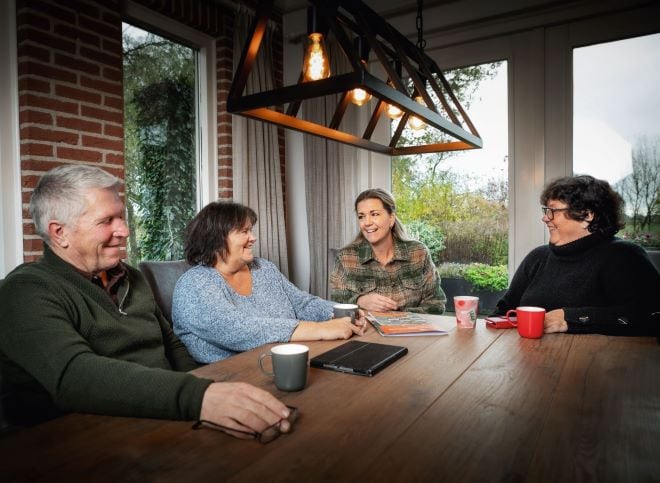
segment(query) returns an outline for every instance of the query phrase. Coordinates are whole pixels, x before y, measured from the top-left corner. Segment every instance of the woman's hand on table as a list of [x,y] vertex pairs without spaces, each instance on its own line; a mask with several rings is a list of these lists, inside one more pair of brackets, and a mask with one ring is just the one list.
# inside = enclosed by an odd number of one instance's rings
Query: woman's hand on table
[[565,315],[563,309],[556,309],[547,312],[545,316],[544,327],[544,332],[547,333],[565,332],[569,329],[567,323],[564,318]]
[[370,293],[359,297],[358,296],[357,303],[360,307],[369,311],[382,312],[393,311],[398,309],[398,304],[393,300],[388,297],[375,293]]
[[362,335],[366,332],[368,324],[365,321],[353,324],[350,317],[344,317],[333,319],[323,322],[300,321],[300,322],[290,338],[291,342],[301,341],[349,339],[352,335]]

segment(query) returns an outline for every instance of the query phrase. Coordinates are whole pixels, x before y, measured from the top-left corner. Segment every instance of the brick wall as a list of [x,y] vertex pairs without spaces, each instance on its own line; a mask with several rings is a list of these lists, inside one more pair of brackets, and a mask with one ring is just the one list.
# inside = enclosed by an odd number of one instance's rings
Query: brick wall
[[[23,211],[24,261],[33,261],[42,253],[42,242],[36,234],[27,209],[30,196],[41,174],[61,164],[82,163],[97,165],[123,179],[124,162],[121,18],[121,0],[17,0],[17,29],[21,176]],[[226,99],[232,76],[233,34],[233,13],[209,0],[136,0],[144,6],[216,37],[218,93],[218,165],[219,199],[231,199],[233,193],[231,117],[226,111]],[[284,177],[284,138],[280,129],[281,172]],[[281,61],[277,78],[282,79]],[[277,48],[281,54],[281,36]]]
[[35,233],[27,208],[32,191],[42,173],[64,163],[86,163],[98,165],[123,179],[123,108],[121,64],[121,19],[118,13],[119,1],[26,1],[17,2],[17,30],[21,180],[23,201],[24,253],[26,262],[36,259],[42,250],[42,242]]

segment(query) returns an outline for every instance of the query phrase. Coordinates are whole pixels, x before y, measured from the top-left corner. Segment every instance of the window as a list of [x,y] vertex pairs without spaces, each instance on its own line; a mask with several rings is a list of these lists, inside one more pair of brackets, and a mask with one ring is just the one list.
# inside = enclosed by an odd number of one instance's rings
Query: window
[[[392,160],[392,186],[400,218],[411,236],[425,243],[429,249],[443,281],[443,287],[448,297],[448,310],[452,310],[451,296],[466,295],[466,291],[484,289],[492,293],[498,293],[508,285],[508,148],[507,63],[503,61],[472,66],[445,72],[447,78],[484,140],[484,149],[397,157]],[[456,293],[449,285],[449,279],[467,280]],[[494,307],[497,298],[495,294],[490,301],[482,300],[481,311]],[[428,127],[422,134],[414,134],[406,129],[404,136],[434,136]],[[391,128],[396,129],[396,121]]]
[[197,159],[196,120],[197,116],[196,95],[196,50],[124,23],[123,28],[124,91],[125,110],[125,169],[127,220],[131,231],[127,248],[129,261],[135,264],[142,260],[175,260],[183,257],[183,236],[186,224],[193,217],[197,207]]
[[651,35],[574,49],[574,112],[573,170],[577,174],[589,174],[608,181],[622,196],[625,202],[626,227],[618,234],[648,248],[660,249],[660,127],[657,122],[657,114],[660,110],[660,94],[657,87],[660,83],[660,34]]

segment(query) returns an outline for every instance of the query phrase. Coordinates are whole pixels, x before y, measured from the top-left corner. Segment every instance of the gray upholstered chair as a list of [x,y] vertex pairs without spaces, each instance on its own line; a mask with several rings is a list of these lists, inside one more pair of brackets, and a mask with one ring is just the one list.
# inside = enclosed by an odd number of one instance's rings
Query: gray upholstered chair
[[140,269],[149,283],[155,298],[163,314],[171,324],[172,321],[172,301],[174,288],[177,281],[183,273],[191,267],[185,260],[179,261],[144,261],[139,264]]

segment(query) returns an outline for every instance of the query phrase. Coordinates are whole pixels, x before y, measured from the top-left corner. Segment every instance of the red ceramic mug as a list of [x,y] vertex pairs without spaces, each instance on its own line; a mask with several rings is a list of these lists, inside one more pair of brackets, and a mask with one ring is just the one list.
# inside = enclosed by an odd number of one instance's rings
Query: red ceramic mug
[[[525,306],[523,307],[518,307],[514,310],[507,311],[506,318],[512,325],[517,326],[519,335],[526,338],[542,338],[544,330],[545,309],[538,307]],[[510,316],[511,313],[516,313],[516,318],[511,320]]]

